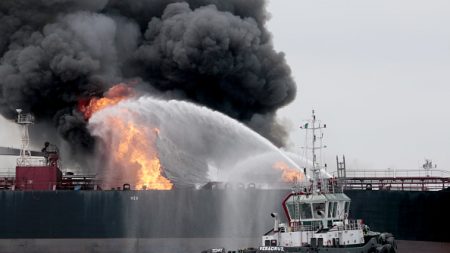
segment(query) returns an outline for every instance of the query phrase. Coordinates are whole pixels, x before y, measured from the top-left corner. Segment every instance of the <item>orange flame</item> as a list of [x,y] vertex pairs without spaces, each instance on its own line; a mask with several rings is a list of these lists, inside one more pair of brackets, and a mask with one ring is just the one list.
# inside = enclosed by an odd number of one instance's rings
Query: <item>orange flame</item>
[[114,152],[114,158],[116,163],[127,169],[128,168],[137,168],[137,176],[136,189],[172,190],[173,185],[169,180],[162,175],[162,167],[154,144],[160,129],[155,128],[153,129],[141,126],[138,127],[130,122],[125,122],[118,118],[113,118],[114,126],[118,132],[124,133],[120,137],[118,145],[118,149]]
[[121,101],[134,95],[134,90],[125,84],[121,83],[112,87],[105,93],[104,97],[100,98],[94,97],[86,101],[79,101],[78,108],[81,113],[82,113],[86,121],[96,112],[105,108],[109,106],[115,105]]
[[273,168],[282,171],[282,180],[285,182],[295,182],[302,181],[304,178],[304,174],[300,171],[298,169],[289,167],[289,165],[282,161],[277,161],[273,166]]
[[[136,184],[136,189],[170,190],[173,186],[169,179],[165,178],[162,174],[162,167],[160,162],[155,144],[160,131],[159,129],[150,127],[143,125],[137,125],[133,122],[126,121],[119,116],[111,116],[108,120],[109,125],[114,127],[115,138],[118,138],[116,146],[111,144],[113,157],[114,163],[119,167],[126,170],[135,170]],[[108,90],[103,98],[94,97],[88,101],[80,102],[78,107],[87,121],[95,112],[110,106],[116,105],[121,101],[135,95],[133,89],[125,84],[118,84]]]

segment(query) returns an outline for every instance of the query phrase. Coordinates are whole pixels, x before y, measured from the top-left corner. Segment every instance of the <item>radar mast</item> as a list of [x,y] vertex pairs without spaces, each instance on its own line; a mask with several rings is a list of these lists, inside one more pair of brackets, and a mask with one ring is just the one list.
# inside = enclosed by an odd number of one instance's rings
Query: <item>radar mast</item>
[[19,166],[23,166],[30,165],[31,161],[30,141],[29,134],[29,125],[34,124],[34,117],[32,114],[28,113],[23,113],[22,109],[16,109],[17,113],[18,113],[17,120],[17,124],[19,124],[21,131],[21,144],[20,155],[18,159],[17,160],[17,165]]
[[312,147],[302,147],[307,151],[305,152],[311,151],[312,155],[312,163],[311,170],[313,174],[312,179],[312,191],[315,192],[326,191],[328,187],[324,185],[325,182],[321,176],[322,170],[326,170],[326,164],[323,166],[321,162],[321,157],[319,160],[317,157],[317,150],[321,150],[327,146],[322,143],[323,138],[323,134],[322,129],[326,128],[326,124],[324,124],[319,120],[316,119],[315,111],[312,109],[312,118],[306,121],[306,123],[299,128],[306,130],[306,143],[308,143],[307,138],[308,140],[308,131],[312,131],[312,139],[311,143]]

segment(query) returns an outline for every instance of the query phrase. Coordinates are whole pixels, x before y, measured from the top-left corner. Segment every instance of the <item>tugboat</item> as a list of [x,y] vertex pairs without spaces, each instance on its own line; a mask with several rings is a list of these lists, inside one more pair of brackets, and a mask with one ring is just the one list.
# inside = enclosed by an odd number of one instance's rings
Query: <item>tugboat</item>
[[[308,177],[306,183],[298,184],[284,200],[282,204],[288,223],[281,223],[278,213],[270,213],[274,220],[274,227],[262,236],[262,245],[258,248],[251,248],[229,251],[229,253],[283,252],[306,253],[397,253],[397,247],[393,234],[374,232],[359,219],[349,219],[349,212],[351,200],[342,190],[342,184],[334,178],[325,178],[326,165],[322,167],[316,156],[316,150],[324,148],[322,141],[323,136],[322,129],[327,126],[317,121],[313,110],[311,119],[302,127],[307,133],[312,131],[312,147],[304,149],[312,151],[312,177]],[[223,247],[205,251],[201,253],[227,253]]]

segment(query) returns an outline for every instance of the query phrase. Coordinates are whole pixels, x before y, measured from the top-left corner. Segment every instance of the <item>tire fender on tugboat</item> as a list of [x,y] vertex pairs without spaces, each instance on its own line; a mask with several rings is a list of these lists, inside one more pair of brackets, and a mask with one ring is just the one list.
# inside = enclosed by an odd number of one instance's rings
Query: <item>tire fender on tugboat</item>
[[381,246],[377,248],[377,252],[382,253],[397,253],[397,246],[394,237],[391,233],[381,233],[379,237],[379,242],[381,245]]

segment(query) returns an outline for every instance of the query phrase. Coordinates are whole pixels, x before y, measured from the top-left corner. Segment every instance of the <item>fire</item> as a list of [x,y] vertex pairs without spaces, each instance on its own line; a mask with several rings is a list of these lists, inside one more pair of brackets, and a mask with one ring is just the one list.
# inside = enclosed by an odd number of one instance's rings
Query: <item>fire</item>
[[[108,125],[113,127],[111,131],[113,132],[115,140],[108,145],[111,149],[112,157],[114,164],[127,172],[134,174],[136,182],[136,189],[170,190],[173,186],[169,179],[165,178],[162,174],[162,167],[155,144],[161,130],[144,125],[140,125],[132,121],[128,121],[119,115],[108,117]],[[87,120],[95,113],[107,107],[115,105],[121,101],[135,95],[133,89],[125,84],[118,84],[109,89],[102,98],[95,97],[79,103],[79,110]]]
[[289,167],[289,165],[284,162],[280,161],[277,161],[273,166],[273,168],[282,171],[282,180],[285,182],[293,182],[302,181],[304,178],[304,174],[300,171],[298,169]]
[[116,163],[122,166],[126,169],[135,168],[137,169],[137,176],[136,189],[172,190],[173,185],[169,180],[162,175],[162,167],[154,144],[160,129],[154,128],[149,128],[142,126],[137,126],[130,122],[125,122],[119,118],[114,118],[113,120],[114,126],[118,132],[124,133],[119,137],[118,147],[114,154],[114,159]]
[[88,100],[89,101],[84,100],[80,100],[78,106],[79,111],[84,114],[83,115],[86,121],[92,116],[92,114],[109,106],[115,105],[121,101],[134,95],[133,89],[125,84],[121,83],[112,87],[106,92],[102,98],[94,97]]

